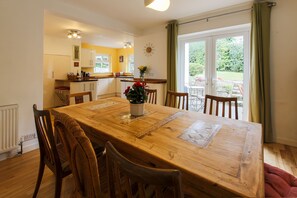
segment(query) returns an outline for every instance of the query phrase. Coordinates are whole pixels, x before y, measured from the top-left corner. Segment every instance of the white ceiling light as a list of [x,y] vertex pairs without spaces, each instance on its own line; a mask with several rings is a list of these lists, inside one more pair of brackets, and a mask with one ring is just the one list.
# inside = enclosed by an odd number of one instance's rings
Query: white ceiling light
[[164,11],[168,9],[170,4],[170,0],[145,0],[145,2],[144,2],[146,7],[159,11]]
[[79,39],[81,38],[81,31],[77,30],[69,30],[67,36],[68,38],[72,38]]
[[123,49],[124,48],[132,48],[132,46],[131,42],[125,42],[124,45]]

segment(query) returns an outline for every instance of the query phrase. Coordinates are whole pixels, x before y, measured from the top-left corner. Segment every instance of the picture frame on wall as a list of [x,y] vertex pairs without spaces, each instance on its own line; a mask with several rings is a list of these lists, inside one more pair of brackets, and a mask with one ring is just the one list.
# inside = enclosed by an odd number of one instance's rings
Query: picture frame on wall
[[79,61],[80,59],[80,46],[78,45],[73,45],[73,60],[75,61]]
[[119,56],[119,62],[124,62],[124,56]]

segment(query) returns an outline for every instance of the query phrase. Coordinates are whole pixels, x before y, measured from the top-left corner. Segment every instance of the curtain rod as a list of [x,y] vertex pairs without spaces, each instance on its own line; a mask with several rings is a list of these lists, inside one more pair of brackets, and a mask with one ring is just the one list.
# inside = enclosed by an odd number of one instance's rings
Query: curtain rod
[[[251,11],[253,9],[251,8],[246,8],[248,9],[243,9],[231,12],[221,14],[212,16],[199,19],[189,21],[180,23],[178,23],[178,25],[182,25],[195,22],[206,20],[208,22],[209,19],[219,17],[233,14],[247,11]],[[276,6],[276,3],[274,2],[268,2],[268,6],[271,7]]]

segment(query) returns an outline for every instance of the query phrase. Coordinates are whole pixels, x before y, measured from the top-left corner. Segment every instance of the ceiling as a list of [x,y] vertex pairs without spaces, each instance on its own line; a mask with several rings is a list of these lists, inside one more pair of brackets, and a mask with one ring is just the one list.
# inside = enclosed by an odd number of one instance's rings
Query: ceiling
[[[119,48],[123,47],[124,42],[129,41],[133,43],[133,39],[138,33],[147,29],[162,25],[171,20],[175,19],[179,19],[201,14],[207,12],[232,6],[248,2],[252,2],[252,0],[172,0],[169,9],[164,12],[155,11],[144,6],[144,0],[63,0],[59,0],[59,2],[72,7],[82,9],[94,14],[100,14],[111,20],[120,22],[114,23],[116,27],[112,27],[112,22],[107,29],[104,25],[88,23],[84,20],[80,20],[78,15],[74,20],[60,15],[52,14],[55,12],[45,12],[44,24],[45,34],[55,36],[65,36],[66,38],[67,29],[78,29],[82,31],[82,42],[86,42],[91,44],[109,47]],[[134,28],[134,30],[128,31],[119,29],[118,23],[125,24]],[[84,14],[84,19],[87,17]]]

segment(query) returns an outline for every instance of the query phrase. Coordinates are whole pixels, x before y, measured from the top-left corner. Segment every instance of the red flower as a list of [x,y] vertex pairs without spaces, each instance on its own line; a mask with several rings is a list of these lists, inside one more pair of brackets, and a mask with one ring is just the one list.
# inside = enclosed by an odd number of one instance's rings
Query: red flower
[[142,86],[141,82],[139,81],[138,81],[134,83],[134,86],[138,87]]
[[130,86],[128,86],[125,91],[124,94],[127,94],[129,92],[130,88]]
[[136,81],[134,84],[135,87],[145,87],[146,83],[144,82]]

